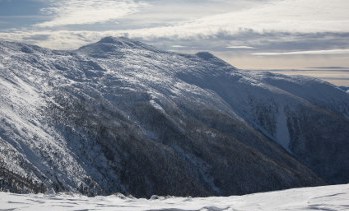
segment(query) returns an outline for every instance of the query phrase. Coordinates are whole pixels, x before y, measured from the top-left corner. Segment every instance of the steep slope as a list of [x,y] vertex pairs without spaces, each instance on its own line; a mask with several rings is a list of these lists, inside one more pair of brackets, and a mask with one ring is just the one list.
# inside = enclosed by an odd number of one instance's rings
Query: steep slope
[[326,82],[317,79],[300,76],[288,76],[269,73],[237,72],[233,72],[225,75],[212,76],[200,76],[190,73],[182,73],[180,77],[184,80],[188,82],[213,91],[223,98],[232,108],[236,113],[256,129],[285,148],[289,152],[309,167],[329,183],[344,183],[348,181],[349,177],[349,158],[346,154],[349,148],[349,121],[348,117],[349,111],[349,98],[348,94],[336,87]]
[[[142,43],[124,38],[107,37],[98,42],[73,51],[55,51],[18,43],[1,42],[0,47],[0,157],[3,161],[3,168],[29,181],[34,181],[41,187],[58,191],[78,191],[88,194],[107,194],[115,192],[130,193],[137,196],[166,195],[190,195],[195,196],[240,194],[293,187],[319,185],[325,180],[329,182],[349,181],[348,166],[348,113],[349,95],[331,85],[314,79],[289,77],[267,73],[255,74],[238,70],[206,52],[195,55],[184,55],[161,51]],[[312,90],[314,86],[333,96],[325,98]]]

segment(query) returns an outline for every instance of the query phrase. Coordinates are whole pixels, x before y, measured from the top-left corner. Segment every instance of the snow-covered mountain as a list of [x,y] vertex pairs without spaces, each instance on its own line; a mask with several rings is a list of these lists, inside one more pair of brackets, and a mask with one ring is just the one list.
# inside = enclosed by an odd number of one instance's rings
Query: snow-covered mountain
[[3,188],[20,192],[31,190],[79,191],[88,194],[106,194],[120,192],[137,196],[165,195],[196,196],[241,194],[295,187],[349,182],[349,94],[328,83],[312,78],[287,76],[269,73],[256,73],[236,69],[209,53],[202,52],[192,56],[162,51],[137,41],[124,38],[106,37],[100,41],[73,51],[56,51],[25,44],[0,41],[0,176]]

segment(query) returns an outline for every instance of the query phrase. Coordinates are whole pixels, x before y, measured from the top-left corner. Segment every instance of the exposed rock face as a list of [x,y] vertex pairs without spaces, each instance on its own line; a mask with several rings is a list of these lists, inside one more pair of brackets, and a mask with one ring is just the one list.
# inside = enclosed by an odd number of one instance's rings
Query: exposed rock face
[[59,191],[79,191],[86,194],[107,194],[118,192],[140,196],[162,195],[197,196],[242,194],[254,192],[349,181],[349,139],[349,95],[331,84],[311,78],[286,76],[268,73],[253,73],[239,70],[208,53],[203,52],[196,55],[185,55],[161,51],[142,43],[124,38],[107,37],[98,42],[73,51],[56,51],[19,43],[0,42],[0,156],[8,170],[29,180],[40,188]]

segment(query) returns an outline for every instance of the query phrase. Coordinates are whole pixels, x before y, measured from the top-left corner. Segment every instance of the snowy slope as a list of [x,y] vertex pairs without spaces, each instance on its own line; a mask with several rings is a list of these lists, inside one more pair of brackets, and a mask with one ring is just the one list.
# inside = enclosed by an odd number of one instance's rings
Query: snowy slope
[[338,185],[334,186],[327,186],[312,188],[289,189],[284,191],[261,193],[241,196],[221,197],[195,198],[156,197],[148,200],[129,197],[125,197],[121,195],[113,195],[104,197],[100,197],[89,198],[85,196],[68,194],[50,195],[35,194],[22,195],[0,192],[0,209],[5,210],[32,211],[59,210],[63,210],[67,211],[72,210],[109,210],[116,211],[120,210],[124,211],[153,210],[187,210],[214,211],[247,210],[251,211],[258,210],[274,211],[291,210],[295,211],[300,210],[332,210],[341,211],[348,210],[349,202],[349,185]]
[[191,195],[196,196],[241,194],[278,189],[349,181],[349,158],[348,153],[349,121],[348,117],[349,95],[331,84],[311,78],[286,76],[268,73],[257,74],[239,70],[208,53],[203,52],[195,55],[185,55],[162,51],[142,43],[124,38],[107,37],[98,42],[73,51],[56,51],[19,43],[0,41],[0,160],[4,168],[19,176],[16,186],[24,186],[23,180],[33,181],[51,191],[77,191],[87,194],[108,194],[116,192],[130,193],[137,196],[166,195]]

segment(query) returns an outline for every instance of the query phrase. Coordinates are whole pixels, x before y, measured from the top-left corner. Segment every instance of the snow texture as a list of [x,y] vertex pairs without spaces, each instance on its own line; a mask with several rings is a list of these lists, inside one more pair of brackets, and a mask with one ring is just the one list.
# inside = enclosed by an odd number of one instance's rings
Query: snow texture
[[262,211],[276,211],[291,210],[295,211],[312,210],[320,210],[343,211],[348,210],[349,206],[349,185],[338,185],[334,186],[327,186],[312,188],[291,189],[283,191],[260,193],[241,196],[221,197],[193,198],[189,197],[185,198],[179,197],[162,197],[154,196],[150,199],[127,197],[121,195],[101,196],[89,198],[85,196],[69,194],[47,195],[40,194],[36,195],[32,194],[27,195],[23,195],[8,193],[0,193],[0,210],[33,211],[48,211],[46,210],[59,211],[93,210],[116,211],[166,210],[187,211],[231,211],[235,210]]

